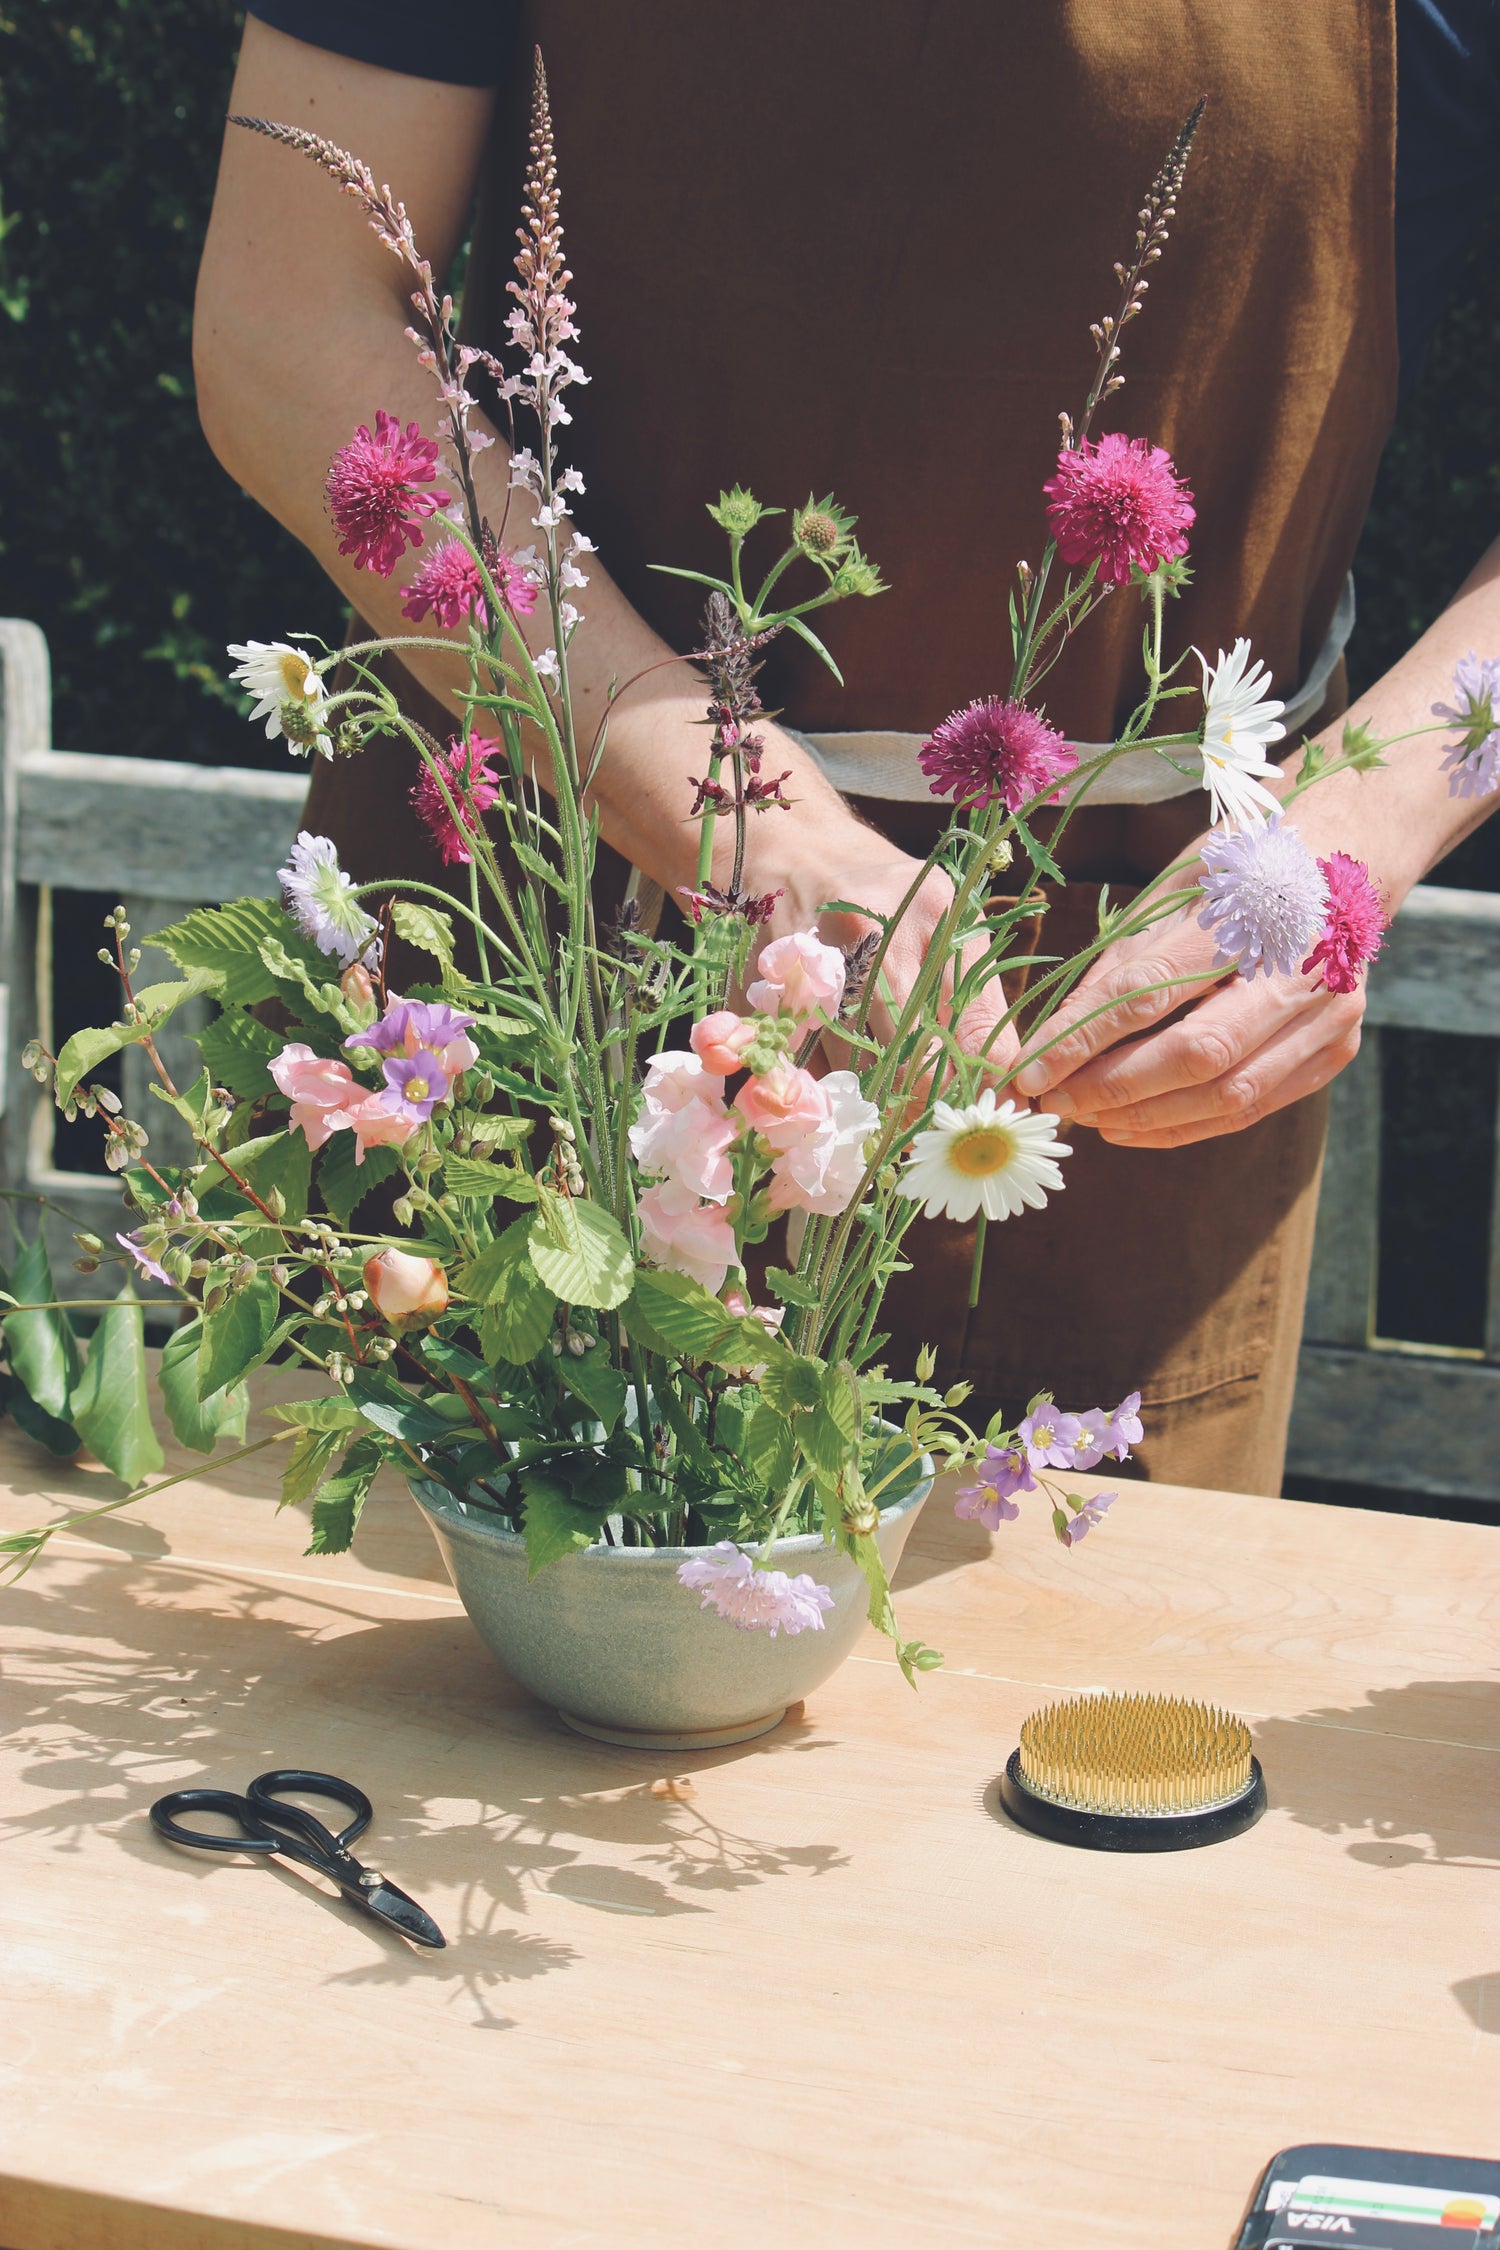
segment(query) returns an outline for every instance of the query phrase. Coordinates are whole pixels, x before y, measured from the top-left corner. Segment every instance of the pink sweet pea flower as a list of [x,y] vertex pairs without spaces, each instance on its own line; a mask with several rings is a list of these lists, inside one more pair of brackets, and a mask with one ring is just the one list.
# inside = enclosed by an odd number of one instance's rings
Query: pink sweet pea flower
[[361,1091],[347,1065],[338,1060],[319,1056],[306,1044],[293,1042],[284,1047],[268,1066],[274,1082],[291,1103],[291,1128],[302,1130],[311,1148],[318,1149],[347,1122],[342,1112]]
[[820,1011],[833,1018],[843,998],[846,976],[844,957],[838,949],[823,943],[812,930],[779,937],[763,947],[757,963],[758,979],[747,988],[746,997],[751,1008],[766,1014],[788,1014],[800,1019],[810,1018]]
[[783,1060],[769,1071],[752,1077],[736,1096],[733,1105],[747,1124],[780,1155],[801,1144],[831,1117],[830,1105],[822,1084],[806,1070]]
[[384,1145],[401,1146],[416,1128],[416,1121],[405,1114],[387,1107],[387,1094],[369,1091],[334,1118],[333,1127],[348,1127],[354,1132],[356,1143],[356,1166],[362,1166],[367,1149]]
[[735,1074],[743,1067],[743,1053],[755,1041],[755,1027],[731,1010],[720,1010],[693,1024],[690,1034],[690,1046],[706,1070],[722,1078]]
[[715,1294],[722,1288],[730,1267],[739,1265],[733,1227],[720,1206],[698,1202],[689,1190],[670,1180],[648,1190],[641,1198],[638,1207],[642,1230],[642,1247],[646,1257],[665,1269],[686,1273]]

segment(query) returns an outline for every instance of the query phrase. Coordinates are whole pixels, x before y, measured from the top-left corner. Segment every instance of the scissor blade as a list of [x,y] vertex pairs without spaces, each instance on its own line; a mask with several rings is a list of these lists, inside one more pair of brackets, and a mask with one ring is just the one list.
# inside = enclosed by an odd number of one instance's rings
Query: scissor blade
[[444,1936],[424,1910],[397,1886],[383,1880],[375,1888],[357,1893],[360,1901],[371,1913],[413,1941],[429,1948],[442,1949],[447,1944]]

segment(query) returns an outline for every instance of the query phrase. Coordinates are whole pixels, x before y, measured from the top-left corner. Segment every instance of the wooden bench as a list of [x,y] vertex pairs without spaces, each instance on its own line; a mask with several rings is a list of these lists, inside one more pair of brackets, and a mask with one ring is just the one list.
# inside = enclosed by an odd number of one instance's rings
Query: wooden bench
[[[1333,1086],[1333,1115],[1288,1461],[1295,1474],[1500,1503],[1500,1141],[1491,1222],[1487,1324],[1482,1348],[1448,1350],[1375,1335],[1381,1131],[1381,1048],[1385,1032],[1418,1029],[1500,1040],[1500,896],[1420,886],[1407,902],[1371,979],[1368,1028],[1358,1061]],[[18,1062],[24,1041],[39,1033],[53,1049],[52,928],[70,893],[93,891],[124,900],[137,936],[194,904],[269,890],[297,828],[304,776],[66,752],[52,748],[47,644],[34,624],[0,620],[0,1030],[7,1052],[0,1157],[3,1184],[57,1197],[102,1232],[119,1224],[116,1183],[55,1168],[52,1110]],[[124,1054],[126,1109],[148,1119],[154,1146],[171,1161],[174,1118],[144,1097],[146,1064],[137,1048]],[[168,1064],[196,1070],[185,1010],[162,1043]],[[66,1220],[50,1224],[61,1287],[71,1284],[73,1247]]]

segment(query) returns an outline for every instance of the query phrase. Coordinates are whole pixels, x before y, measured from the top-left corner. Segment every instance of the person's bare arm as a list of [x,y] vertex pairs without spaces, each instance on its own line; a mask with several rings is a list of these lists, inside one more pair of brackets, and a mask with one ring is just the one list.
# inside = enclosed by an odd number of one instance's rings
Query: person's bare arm
[[[207,439],[225,468],[307,546],[377,634],[421,632],[401,612],[403,585],[417,565],[384,580],[340,555],[322,495],[330,457],[378,407],[436,431],[435,390],[403,332],[410,316],[404,269],[373,237],[356,205],[301,155],[237,128],[228,129],[199,281],[194,342],[200,414]],[[466,226],[494,99],[490,92],[407,77],[333,55],[274,30],[248,18],[230,108],[311,129],[358,155],[407,206],[423,253],[441,276]],[[668,663],[623,697],[610,720],[609,750],[597,784],[606,839],[670,892],[695,880],[697,844],[689,776],[704,770],[703,684],[686,665]],[[852,898],[889,913],[910,886],[915,864],[858,820],[798,744],[771,727],[768,766],[789,769],[794,813],[769,812],[752,819],[746,881],[753,891],[783,890],[776,926],[809,927],[825,899]],[[597,556],[578,604],[584,619],[569,651],[576,715],[585,743],[605,708],[610,680],[627,681],[672,654],[616,590]],[[533,539],[525,493],[508,494],[508,453],[502,439],[477,460],[481,503],[495,526],[507,515],[506,541],[524,546]],[[943,878],[932,877],[888,965],[898,991],[911,981],[947,893]],[[451,695],[467,674],[436,649],[430,659],[407,650],[409,668],[434,692]],[[964,1030],[979,1045],[1002,1004],[971,1013]],[[845,917],[823,917],[824,936],[845,943],[856,932]],[[730,824],[720,821],[717,841],[727,874]],[[548,638],[539,615],[536,646]]]

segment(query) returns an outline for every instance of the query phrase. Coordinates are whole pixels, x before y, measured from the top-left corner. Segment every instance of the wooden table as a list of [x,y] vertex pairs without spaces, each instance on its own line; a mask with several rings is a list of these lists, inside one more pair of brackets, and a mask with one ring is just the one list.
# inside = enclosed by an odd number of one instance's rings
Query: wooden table
[[[281,2250],[334,2243],[432,2250],[765,2245],[1219,2250],[1261,2163],[1286,2143],[1339,2139],[1494,2155],[1500,2106],[1499,1541],[1493,1529],[1139,1485],[1075,1554],[1056,1547],[1039,1513],[992,1540],[934,1497],[899,1580],[901,1619],[950,1659],[913,1694],[875,1640],[777,1734],[737,1750],[678,1757],[693,1794],[664,1794],[659,1762],[572,1737],[497,1671],[450,1594],[424,1527],[397,1488],[372,1502],[357,1557],[304,1559],[300,1522],[272,1511],[264,1458],[198,1480],[65,1545],[1,1600],[6,1740],[0,1783],[0,2240],[12,2250]],[[992,1786],[1026,1711],[1055,1691],[1102,1684],[1191,1691],[1253,1716],[1272,1809],[1244,1838],[1197,1853],[1118,1858],[1045,1844],[997,1817]],[[451,1948],[417,1955],[290,1870],[191,1858],[156,1841],[143,1816],[156,1793],[203,1778],[237,1787],[266,1766],[305,1763],[361,1781],[377,1804],[364,1852],[435,1914]],[[0,1458],[7,1520],[34,1521],[43,1495],[110,1490],[98,1471],[58,1472],[15,1440]]]

